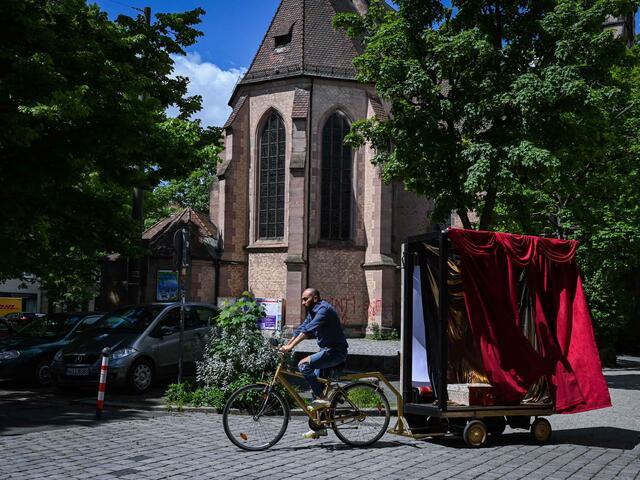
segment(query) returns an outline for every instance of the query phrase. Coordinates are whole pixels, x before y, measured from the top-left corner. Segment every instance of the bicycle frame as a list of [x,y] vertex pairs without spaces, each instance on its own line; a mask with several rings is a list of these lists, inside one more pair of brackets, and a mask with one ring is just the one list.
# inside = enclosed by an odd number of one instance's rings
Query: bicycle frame
[[[283,361],[281,361],[278,366],[271,380],[268,384],[270,391],[278,381],[289,393],[295,402],[312,421],[319,425],[324,426],[330,425],[336,419],[320,419],[318,414],[324,410],[309,410],[305,402],[294,387],[286,378],[286,376],[291,376],[299,378],[305,378],[301,373],[292,371],[283,367]],[[355,381],[375,378],[378,382],[382,382],[396,397],[397,401],[397,421],[395,426],[388,432],[405,436],[408,429],[403,416],[403,403],[401,394],[386,378],[381,372],[366,372],[340,376],[336,381]],[[325,393],[328,393],[332,383],[330,379],[318,377],[318,381],[325,386]]]

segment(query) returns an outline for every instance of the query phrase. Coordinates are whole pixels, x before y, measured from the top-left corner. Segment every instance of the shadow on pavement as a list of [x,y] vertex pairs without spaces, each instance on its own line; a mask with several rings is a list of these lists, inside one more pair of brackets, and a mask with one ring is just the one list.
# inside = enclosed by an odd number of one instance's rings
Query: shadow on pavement
[[[161,411],[143,411],[135,409],[158,404],[164,388],[154,389],[147,394],[136,398],[134,403],[126,392],[115,390],[111,391],[107,388],[105,408],[100,422],[95,420],[95,408],[97,393],[96,388],[85,388],[69,391],[60,391],[54,388],[37,388],[16,382],[2,381],[0,385],[0,436],[18,435],[26,433],[81,426],[89,427],[116,420],[149,418],[165,414]],[[112,401],[115,406],[119,403],[132,404],[131,408],[114,409],[109,406]]]
[[360,448],[349,446],[336,439],[336,443],[313,443],[313,441],[305,440],[301,438],[299,446],[291,447],[283,447],[275,446],[271,448],[271,450],[286,451],[297,451],[302,450],[317,449],[319,448],[330,451],[338,451],[360,449],[368,450],[371,449],[377,449],[401,447],[406,447],[406,443],[381,440],[370,446]]
[[615,389],[636,390],[640,390],[640,372],[633,374],[621,374],[613,375],[605,373],[605,378],[609,387]]
[[552,443],[567,443],[584,446],[630,450],[634,449],[640,442],[640,432],[635,430],[631,430],[614,427],[592,427],[588,428],[571,429],[555,431],[552,437]]
[[95,408],[81,405],[68,406],[64,407],[59,405],[46,407],[33,405],[13,408],[9,411],[3,407],[0,411],[0,436],[10,436],[62,428],[69,428],[82,426],[89,427],[100,425],[111,421],[148,418],[164,414],[160,412],[151,414],[147,412],[132,410],[124,410],[105,409],[100,421],[95,420]]
[[[640,442],[640,435],[638,431],[623,429],[615,427],[589,427],[591,428],[570,429],[554,431],[547,445],[566,444],[626,450],[633,450]],[[528,432],[522,431],[507,432],[498,438],[489,438],[486,447],[495,447],[515,445],[537,445]],[[425,441],[446,447],[460,449],[465,449],[469,448],[460,436],[448,435],[448,436],[436,439],[429,439]]]

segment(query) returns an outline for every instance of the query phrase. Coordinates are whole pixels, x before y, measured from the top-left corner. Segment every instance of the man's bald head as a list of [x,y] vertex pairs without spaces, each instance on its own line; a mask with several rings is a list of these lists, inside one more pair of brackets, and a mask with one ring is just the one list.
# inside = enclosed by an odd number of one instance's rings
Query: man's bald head
[[319,290],[315,288],[310,287],[310,288],[305,289],[302,295],[302,303],[307,309],[311,309],[315,304],[319,303],[321,299]]

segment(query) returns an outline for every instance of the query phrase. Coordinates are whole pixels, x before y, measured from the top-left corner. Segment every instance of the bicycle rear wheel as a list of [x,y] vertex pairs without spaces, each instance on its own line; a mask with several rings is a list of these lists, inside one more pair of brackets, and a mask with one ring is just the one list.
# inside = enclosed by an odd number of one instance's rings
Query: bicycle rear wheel
[[346,444],[351,446],[360,447],[371,445],[380,439],[387,430],[390,419],[390,409],[388,400],[380,387],[368,382],[355,382],[337,391],[332,400],[330,407],[330,416],[333,420],[332,428],[338,438]]
[[241,388],[233,393],[225,405],[223,412],[223,427],[228,438],[241,449],[253,451],[265,450],[276,444],[283,436],[288,425],[289,417],[289,409],[284,399],[274,390],[269,391],[269,386],[262,384],[252,384]]

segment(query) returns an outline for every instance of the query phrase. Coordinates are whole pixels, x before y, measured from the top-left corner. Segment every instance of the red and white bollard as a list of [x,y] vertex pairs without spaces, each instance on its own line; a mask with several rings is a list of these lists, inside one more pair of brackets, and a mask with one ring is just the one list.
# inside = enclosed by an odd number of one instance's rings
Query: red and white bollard
[[104,348],[102,351],[102,360],[100,372],[100,381],[99,385],[95,418],[98,420],[100,419],[102,414],[104,403],[104,398],[106,385],[109,357],[111,352],[111,348]]

